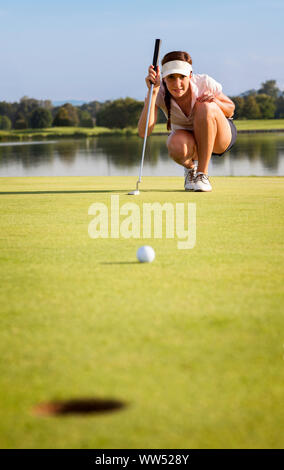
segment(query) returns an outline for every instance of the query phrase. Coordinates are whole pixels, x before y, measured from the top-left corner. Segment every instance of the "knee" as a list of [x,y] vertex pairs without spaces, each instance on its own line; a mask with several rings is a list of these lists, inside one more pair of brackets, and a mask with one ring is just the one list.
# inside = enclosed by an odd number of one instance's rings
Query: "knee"
[[185,155],[185,145],[184,143],[178,136],[174,135],[168,139],[167,148],[168,146],[168,151],[171,157],[184,157]]
[[199,102],[197,101],[195,105],[195,116],[202,116],[203,119],[204,117],[208,119],[213,118],[215,118],[216,114],[216,110],[218,107],[216,103],[212,102]]
[[194,154],[195,150],[195,144],[196,146],[194,139],[191,139],[186,136],[186,140],[181,133],[177,132],[169,136],[167,144],[169,155],[174,159],[178,158],[179,159],[183,159]]

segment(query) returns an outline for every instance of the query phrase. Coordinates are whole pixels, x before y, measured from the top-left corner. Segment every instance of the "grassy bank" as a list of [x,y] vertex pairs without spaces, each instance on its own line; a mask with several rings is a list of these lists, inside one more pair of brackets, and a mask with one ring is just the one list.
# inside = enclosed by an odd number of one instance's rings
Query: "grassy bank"
[[[238,131],[257,131],[282,130],[284,133],[284,119],[273,119],[269,120],[235,120],[234,122]],[[159,124],[155,126],[154,132],[166,132],[166,124]]]
[[262,131],[275,130],[282,130],[284,133],[284,119],[272,119],[270,120],[238,120],[234,121],[238,131],[255,131],[253,130],[259,131],[264,130]]
[[[95,137],[99,135],[137,135],[137,129],[112,129],[101,127],[90,128],[68,127],[51,127],[53,128],[39,129],[16,130],[6,131],[0,131],[0,141],[15,141],[52,139],[65,138],[80,138]],[[234,121],[238,130],[241,132],[264,131],[275,130],[284,130],[284,119],[278,119],[276,120],[240,120]],[[166,124],[156,124],[153,134],[167,133]]]
[[[2,448],[169,448],[283,448],[283,406],[283,216],[284,178],[211,178],[214,190],[209,194],[183,192],[183,178],[143,178],[140,195],[134,199],[125,193],[135,187],[137,177],[60,177],[14,178],[0,178],[1,252],[0,402],[1,406],[0,436]],[[96,202],[105,204],[110,211],[110,195],[120,195],[120,205],[131,202],[142,208],[142,203],[197,203],[197,242],[192,250],[177,250],[177,239],[160,239],[88,238],[88,225],[95,216],[87,214],[90,205]],[[110,398],[124,402],[126,406],[114,412],[87,415],[41,416],[34,413],[34,405],[54,399],[65,399]],[[151,264],[139,265],[134,255],[141,244],[150,244],[156,250],[156,260]]]
[[15,140],[15,141],[28,140],[30,139],[35,140],[49,139],[66,138],[80,138],[95,137],[99,135],[131,135],[136,134],[136,130],[127,128],[128,129],[111,129],[103,127],[86,128],[80,127],[50,127],[52,128],[38,129],[15,130],[7,131],[0,131],[0,141]]

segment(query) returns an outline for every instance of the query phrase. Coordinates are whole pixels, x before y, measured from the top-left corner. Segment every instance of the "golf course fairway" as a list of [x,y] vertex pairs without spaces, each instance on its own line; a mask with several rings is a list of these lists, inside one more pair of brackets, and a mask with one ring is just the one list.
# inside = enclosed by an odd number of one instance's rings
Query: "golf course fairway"
[[[284,413],[283,408],[284,356],[283,245],[284,177],[211,177],[213,193],[191,193],[183,191],[183,177],[145,177],[140,184],[140,196],[128,196],[126,192],[135,189],[136,177],[4,177],[0,179],[1,235],[0,395],[0,448],[135,448],[139,449],[252,448],[283,448]],[[142,207],[143,203],[196,203],[196,243],[193,249],[177,249],[177,238],[153,238],[89,238],[88,227],[94,216],[88,213],[91,204],[101,203],[109,207],[112,195],[119,195],[120,206],[130,202]],[[116,400],[122,404],[121,408],[106,412],[51,415],[38,413],[37,405],[55,400],[83,400],[87,399]],[[156,257],[153,263],[138,264],[135,253],[141,244],[154,247]]]

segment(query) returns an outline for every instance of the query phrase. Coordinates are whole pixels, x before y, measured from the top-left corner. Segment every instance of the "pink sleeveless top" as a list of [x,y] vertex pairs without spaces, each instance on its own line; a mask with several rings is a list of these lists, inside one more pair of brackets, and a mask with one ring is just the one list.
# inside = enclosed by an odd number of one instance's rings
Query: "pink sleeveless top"
[[[222,92],[222,85],[209,76],[205,74],[193,74],[192,78],[190,79],[190,83],[192,92],[192,96],[191,111],[189,115],[190,116],[186,116],[173,98],[171,100],[171,125],[172,131],[179,129],[193,130],[194,106],[196,102],[196,99],[207,91],[217,96]],[[156,105],[161,108],[167,118],[168,118],[166,105],[164,100],[165,90],[162,82],[157,96]]]

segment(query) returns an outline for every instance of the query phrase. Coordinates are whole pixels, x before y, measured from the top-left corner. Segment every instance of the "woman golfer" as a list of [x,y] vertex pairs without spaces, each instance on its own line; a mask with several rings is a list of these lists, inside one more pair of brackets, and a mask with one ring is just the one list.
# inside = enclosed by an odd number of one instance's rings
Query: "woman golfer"
[[[211,191],[212,187],[208,178],[208,166],[212,154],[221,156],[234,145],[237,133],[235,126],[232,121],[235,105],[227,96],[222,93],[222,85],[206,74],[192,74],[192,59],[187,52],[175,51],[165,55],[162,61],[162,83],[160,77],[160,67],[155,73],[153,65],[149,67],[146,82],[148,89],[154,84],[149,120],[148,135],[151,134],[156,123],[158,107],[162,109],[167,118],[167,129],[172,131],[167,142],[168,151],[172,159],[185,168],[185,190],[200,191]],[[139,135],[144,139],[147,112],[149,101],[149,90],[138,125]],[[198,162],[197,171],[194,161]]]

